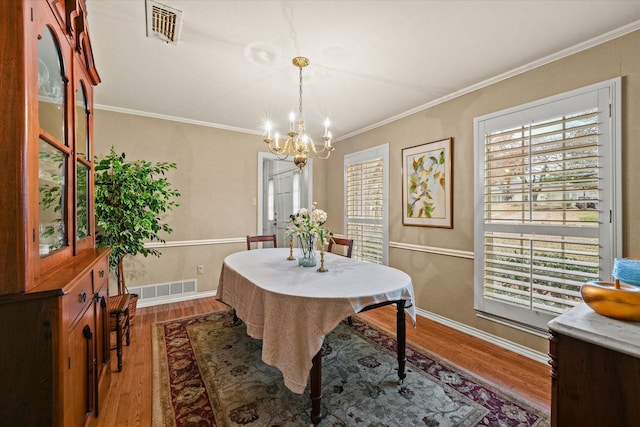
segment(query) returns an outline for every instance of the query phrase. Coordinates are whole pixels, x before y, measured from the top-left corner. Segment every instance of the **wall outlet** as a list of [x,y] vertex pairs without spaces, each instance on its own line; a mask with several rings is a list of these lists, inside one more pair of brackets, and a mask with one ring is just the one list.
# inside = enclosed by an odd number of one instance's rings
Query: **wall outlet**
[[197,265],[197,274],[200,275],[204,274],[204,265]]

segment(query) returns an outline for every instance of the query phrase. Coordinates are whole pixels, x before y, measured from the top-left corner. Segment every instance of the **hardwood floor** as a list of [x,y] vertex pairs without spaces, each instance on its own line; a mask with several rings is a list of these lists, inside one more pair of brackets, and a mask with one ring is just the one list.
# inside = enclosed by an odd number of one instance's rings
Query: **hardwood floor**
[[[111,353],[112,373],[112,382],[105,405],[100,410],[99,417],[91,427],[131,427],[151,425],[152,371],[151,327],[154,323],[218,310],[227,307],[212,297],[195,300],[137,309],[131,332],[131,345],[124,348],[122,372],[117,372],[115,351]],[[417,328],[407,327],[407,344],[415,344],[428,350],[481,377],[489,382],[509,390],[513,394],[539,407],[549,409],[551,384],[548,365],[539,363],[426,319],[419,317]],[[395,308],[390,306],[367,312],[361,316],[387,330],[395,331]]]

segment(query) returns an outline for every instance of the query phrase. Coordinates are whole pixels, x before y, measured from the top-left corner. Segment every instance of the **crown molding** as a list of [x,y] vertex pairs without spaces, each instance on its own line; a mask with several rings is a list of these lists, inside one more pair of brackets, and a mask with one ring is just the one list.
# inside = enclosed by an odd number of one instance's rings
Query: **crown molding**
[[94,109],[114,112],[145,117],[171,121],[188,124],[238,132],[258,135],[262,135],[262,132],[254,129],[247,129],[235,127],[214,123],[203,121],[189,119],[173,116],[154,113],[117,107],[101,104],[94,104]]
[[339,142],[420,112],[451,100],[510,78],[516,76],[561,59],[615,39],[640,29],[640,20],[593,38],[560,51],[511,70],[483,81],[467,87],[399,114],[334,139],[334,142]]
[[[369,131],[396,121],[467,94],[529,71],[620,37],[640,29],[640,20],[634,22],[560,51],[511,70],[483,81],[454,92],[442,97],[362,128],[336,138],[332,141],[340,142]],[[171,121],[255,135],[262,135],[262,131],[235,127],[210,122],[195,120],[179,117],[117,107],[101,104],[93,104],[96,109],[134,115]]]

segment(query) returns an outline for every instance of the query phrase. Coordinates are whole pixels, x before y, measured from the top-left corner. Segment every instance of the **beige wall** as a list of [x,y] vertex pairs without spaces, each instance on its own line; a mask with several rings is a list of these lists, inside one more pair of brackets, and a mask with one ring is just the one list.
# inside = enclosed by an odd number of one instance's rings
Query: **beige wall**
[[[100,110],[96,110],[94,139],[96,156],[101,157],[108,153],[112,144],[117,152],[125,152],[128,160],[142,159],[154,162],[163,161],[176,162],[177,168],[168,175],[170,181],[182,194],[179,200],[180,206],[166,216],[166,220],[173,230],[172,234],[164,237],[170,247],[161,249],[162,257],[127,257],[125,267],[127,283],[129,287],[197,278],[199,291],[216,290],[222,261],[226,255],[246,248],[245,242],[171,247],[172,242],[213,240],[220,239],[242,239],[249,234],[257,234],[257,206],[252,205],[252,198],[257,198],[258,178],[258,153],[265,145],[260,136],[171,121]],[[314,164],[314,200],[325,204],[324,165],[317,160]],[[197,264],[205,267],[203,275],[197,275]]]
[[[636,188],[640,178],[640,67],[640,31],[631,34],[449,101],[336,144],[338,151],[328,162],[329,170],[341,170],[343,155],[385,143],[390,143],[390,241],[473,252],[474,175],[473,118],[620,76],[623,76],[623,211],[624,255],[640,257],[640,240],[632,237],[640,234],[640,199]],[[390,265],[404,270],[413,278],[417,307],[488,332],[543,352],[547,351],[547,340],[496,323],[478,318],[473,309],[473,260],[394,248],[390,248]],[[454,162],[453,229],[402,226],[401,179],[401,152],[403,148],[441,139],[447,137],[454,137]],[[327,176],[328,212],[334,229],[342,229],[343,189],[342,177],[338,174]]]
[[[336,151],[329,160],[314,162],[314,200],[329,213],[328,227],[338,233],[343,233],[343,155],[385,143],[390,143],[390,241],[473,252],[473,121],[475,117],[619,76],[623,76],[623,175],[624,255],[640,257],[640,241],[631,237],[640,234],[640,201],[632,184],[640,182],[640,45],[640,31],[631,34],[463,96],[338,143]],[[251,197],[257,197],[257,154],[263,144],[259,136],[104,111],[96,111],[95,152],[105,154],[111,144],[131,157],[155,161],[175,161],[179,166],[170,179],[182,193],[181,206],[168,218],[174,231],[167,241],[239,238],[256,231],[257,223],[257,208],[251,205]],[[414,283],[417,307],[485,331],[543,352],[547,351],[547,340],[499,324],[478,318],[473,309],[473,260],[401,249],[390,248],[390,264],[409,273]],[[401,215],[401,149],[452,136],[454,140],[454,229],[443,229],[403,226]],[[163,257],[156,259],[139,258],[131,261],[131,285],[149,284],[196,277],[196,264],[205,264],[205,275],[197,277],[200,290],[215,289],[222,260],[226,254],[245,249],[243,243],[165,249]]]

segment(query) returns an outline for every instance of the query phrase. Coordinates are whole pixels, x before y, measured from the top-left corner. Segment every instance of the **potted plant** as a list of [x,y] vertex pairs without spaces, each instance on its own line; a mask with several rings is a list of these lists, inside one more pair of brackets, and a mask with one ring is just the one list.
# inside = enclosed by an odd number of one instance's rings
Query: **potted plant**
[[173,189],[164,174],[171,169],[176,169],[176,163],[161,162],[155,163],[143,160],[125,161],[125,153],[117,154],[112,146],[109,155],[100,160],[96,159],[95,174],[95,211],[97,222],[96,244],[100,247],[112,247],[109,259],[110,268],[116,272],[118,295],[127,292],[123,263],[125,256],[138,254],[160,256],[159,250],[144,247],[146,241],[164,241],[159,232],[170,234],[172,230],[168,224],[162,220],[162,215],[180,205],[174,199],[181,196],[178,190]]

